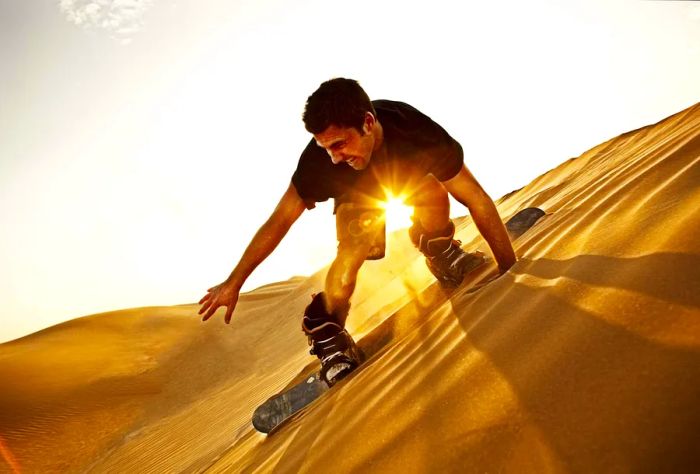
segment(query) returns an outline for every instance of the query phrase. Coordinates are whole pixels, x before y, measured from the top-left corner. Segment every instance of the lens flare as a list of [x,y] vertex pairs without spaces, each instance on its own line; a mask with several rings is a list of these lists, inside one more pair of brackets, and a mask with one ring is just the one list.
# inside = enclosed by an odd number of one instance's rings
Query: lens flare
[[388,232],[410,227],[412,224],[411,216],[413,215],[413,207],[406,205],[402,196],[397,196],[389,195],[387,201],[383,202],[382,205],[386,214],[386,227]]

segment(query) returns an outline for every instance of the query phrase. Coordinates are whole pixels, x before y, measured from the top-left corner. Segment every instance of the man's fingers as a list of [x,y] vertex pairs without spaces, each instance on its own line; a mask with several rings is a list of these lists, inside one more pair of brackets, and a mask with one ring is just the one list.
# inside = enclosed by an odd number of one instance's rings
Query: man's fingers
[[204,296],[203,296],[199,302],[202,306],[198,312],[199,316],[203,314],[202,321],[206,321],[211,318],[220,306],[227,306],[227,310],[225,314],[225,321],[228,325],[232,317],[232,314],[235,307],[236,298],[230,298],[222,296],[220,291],[211,291],[220,288],[220,285],[207,289],[208,293]]
[[211,297],[211,293],[207,293],[204,297],[202,297],[198,304],[202,304],[203,303]]
[[208,310],[211,305],[213,304],[213,300],[210,300],[206,302],[199,311],[199,314],[201,314]]
[[207,321],[216,311],[217,308],[218,310],[218,305],[212,305],[208,312],[204,316],[202,319],[202,321]]

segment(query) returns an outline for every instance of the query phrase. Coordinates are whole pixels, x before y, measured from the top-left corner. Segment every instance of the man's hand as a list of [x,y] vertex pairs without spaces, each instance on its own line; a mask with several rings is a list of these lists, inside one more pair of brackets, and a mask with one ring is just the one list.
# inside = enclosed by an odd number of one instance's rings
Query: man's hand
[[275,249],[292,225],[296,221],[306,208],[305,203],[299,195],[294,186],[291,182],[288,188],[282,197],[273,213],[258,231],[249,244],[236,267],[226,281],[207,290],[209,292],[198,302],[203,305],[198,314],[206,313],[202,320],[207,321],[220,306],[228,306],[224,321],[228,324],[238,300],[241,287],[254,269]]
[[221,306],[227,306],[227,311],[224,319],[227,325],[230,323],[231,317],[238,300],[240,291],[240,288],[228,280],[227,281],[208,289],[206,295],[198,302],[203,305],[198,314],[202,315],[206,310],[206,314],[203,316],[202,321],[207,321],[216,311]]

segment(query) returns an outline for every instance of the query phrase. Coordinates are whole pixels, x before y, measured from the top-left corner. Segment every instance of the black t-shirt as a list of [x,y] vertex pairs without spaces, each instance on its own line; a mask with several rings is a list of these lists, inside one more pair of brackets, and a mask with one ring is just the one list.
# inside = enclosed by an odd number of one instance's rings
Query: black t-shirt
[[291,180],[308,209],[315,207],[315,203],[334,198],[336,202],[354,199],[347,196],[366,196],[376,199],[385,199],[385,189],[396,195],[410,191],[413,185],[430,173],[442,182],[454,177],[462,167],[463,153],[461,146],[439,125],[424,114],[406,103],[387,100],[377,100],[372,102],[383,129],[385,153],[373,155],[364,170],[355,170],[345,163],[333,164],[327,152],[312,139],[302,153],[296,170]]

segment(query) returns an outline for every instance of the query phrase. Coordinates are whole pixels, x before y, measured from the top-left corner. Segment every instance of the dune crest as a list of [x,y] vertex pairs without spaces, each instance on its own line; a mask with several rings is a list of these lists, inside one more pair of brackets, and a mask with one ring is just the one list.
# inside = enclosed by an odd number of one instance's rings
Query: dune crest
[[[0,346],[0,379],[6,382],[0,397],[0,439],[23,471],[166,472],[324,472],[332,462],[333,472],[678,472],[700,464],[696,441],[700,421],[700,103],[651,126],[620,135],[568,161],[497,201],[503,219],[526,207],[542,207],[548,214],[514,243],[520,260],[508,273],[476,291],[459,290],[447,299],[437,297],[433,280],[403,231],[390,235],[388,258],[363,266],[348,325],[358,336],[369,334],[397,311],[383,349],[352,377],[338,385],[272,437],[256,433],[249,421],[256,406],[315,366],[300,329],[300,316],[312,293],[321,289],[325,268],[310,277],[263,287],[243,296],[231,325],[198,322],[197,305],[137,309],[81,318]],[[469,217],[459,220],[458,236],[469,250],[485,247]],[[0,459],[0,471],[12,469],[9,461]]]

